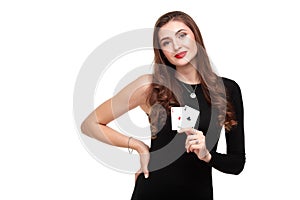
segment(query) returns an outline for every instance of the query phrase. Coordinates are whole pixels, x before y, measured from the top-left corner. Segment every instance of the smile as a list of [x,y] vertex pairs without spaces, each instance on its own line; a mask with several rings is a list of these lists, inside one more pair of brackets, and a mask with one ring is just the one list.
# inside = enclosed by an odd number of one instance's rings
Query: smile
[[184,52],[181,52],[175,55],[176,58],[180,59],[184,57],[186,55],[187,51],[182,51]]

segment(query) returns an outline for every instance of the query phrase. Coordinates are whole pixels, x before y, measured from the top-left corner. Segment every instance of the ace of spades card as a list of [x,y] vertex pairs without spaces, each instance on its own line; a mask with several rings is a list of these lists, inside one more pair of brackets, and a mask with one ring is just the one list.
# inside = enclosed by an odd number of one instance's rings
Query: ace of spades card
[[181,128],[194,128],[195,125],[199,116],[200,113],[201,112],[189,106],[185,105],[182,110],[182,117]]

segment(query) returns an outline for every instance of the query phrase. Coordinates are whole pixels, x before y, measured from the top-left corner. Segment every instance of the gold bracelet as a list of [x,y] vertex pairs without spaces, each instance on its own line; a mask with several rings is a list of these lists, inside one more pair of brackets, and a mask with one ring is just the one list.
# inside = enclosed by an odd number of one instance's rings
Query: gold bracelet
[[129,146],[130,139],[132,139],[132,137],[129,137],[128,142],[128,150],[129,154],[132,154],[133,150],[133,148],[132,150]]

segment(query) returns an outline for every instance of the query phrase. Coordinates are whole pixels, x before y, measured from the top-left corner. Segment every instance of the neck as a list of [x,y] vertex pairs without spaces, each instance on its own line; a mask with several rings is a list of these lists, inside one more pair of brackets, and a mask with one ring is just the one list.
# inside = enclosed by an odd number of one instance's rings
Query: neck
[[176,68],[175,77],[181,81],[186,83],[189,84],[199,84],[200,82],[198,74],[196,68],[190,63],[184,66],[176,66]]

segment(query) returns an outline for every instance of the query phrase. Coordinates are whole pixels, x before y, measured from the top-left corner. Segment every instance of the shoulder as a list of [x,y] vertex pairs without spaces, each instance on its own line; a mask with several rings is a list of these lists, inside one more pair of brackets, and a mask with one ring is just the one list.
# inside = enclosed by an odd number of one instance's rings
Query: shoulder
[[239,88],[239,86],[237,82],[233,80],[226,77],[222,77],[223,82],[225,86],[225,87],[234,88]]
[[141,75],[137,77],[131,82],[123,87],[112,99],[116,102],[125,102],[129,103],[129,107],[133,108],[139,105],[145,104],[147,98],[150,90],[152,81],[151,74],[144,74],[146,75]]
[[127,97],[125,96],[131,95],[131,98],[140,98],[146,92],[147,92],[151,85],[152,81],[151,74],[144,74],[136,78],[128,84],[123,87],[118,93],[116,96],[122,96]]
[[151,91],[152,81],[152,74],[145,74],[138,76],[135,80],[130,83],[128,87],[128,91],[126,91],[131,93],[134,92],[136,97],[141,98],[143,96],[147,96],[150,91]]
[[235,81],[231,79],[224,77],[222,77],[223,82],[227,92],[231,95],[235,96],[238,95],[240,96],[241,94],[241,90],[239,84]]
[[140,76],[136,79],[136,81],[148,83],[152,83],[153,75],[154,74],[144,74]]
[[133,83],[134,85],[139,86],[142,90],[146,91],[147,90],[151,87],[151,84],[153,79],[153,75],[151,74],[144,74],[138,77],[137,78]]
[[226,89],[233,91],[236,90],[240,90],[240,87],[237,82],[231,79],[224,77],[222,77],[223,82]]

